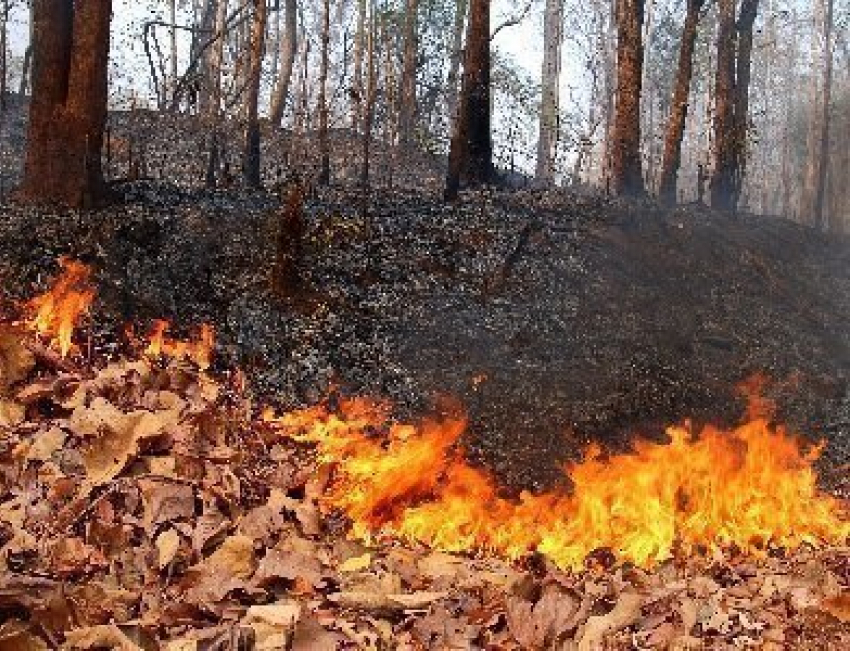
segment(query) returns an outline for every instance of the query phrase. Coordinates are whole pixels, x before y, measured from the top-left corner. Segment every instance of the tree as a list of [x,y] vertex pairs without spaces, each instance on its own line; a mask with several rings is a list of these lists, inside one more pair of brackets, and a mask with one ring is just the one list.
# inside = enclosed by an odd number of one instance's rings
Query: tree
[[327,95],[330,39],[330,0],[323,0],[321,22],[321,56],[319,78],[319,108],[319,131],[318,135],[320,155],[320,168],[317,181],[321,185],[327,185],[330,181],[330,150],[328,129],[329,117],[329,111]]
[[538,146],[535,177],[538,182],[545,185],[552,184],[554,177],[554,165],[559,134],[559,83],[561,68],[561,53],[563,38],[563,14],[564,4],[563,0],[546,0],[544,19],[544,54],[541,77],[542,95],[540,110]]
[[712,207],[723,210],[734,210],[736,190],[736,146],[737,138],[734,107],[735,95],[735,55],[736,49],[735,26],[735,0],[718,0],[718,18],[715,93],[715,109],[713,126],[714,136],[714,165],[710,183]]
[[619,195],[641,196],[645,193],[642,169],[640,145],[641,141],[640,110],[642,81],[643,51],[642,33],[644,12],[644,0],[616,0],[617,44],[617,89],[611,151],[611,182],[613,191]]
[[34,0],[33,95],[31,103],[23,181],[20,191],[21,198],[28,201],[61,204],[73,207],[89,207],[104,199],[106,192],[101,163],[101,151],[107,111],[107,73],[111,0]]
[[261,186],[260,153],[260,131],[258,115],[258,105],[267,18],[267,9],[266,0],[252,0],[254,7],[254,12],[251,35],[248,70],[249,75],[245,100],[245,110],[246,122],[243,153],[243,177],[245,184],[249,187],[257,188]]
[[446,84],[446,100],[448,123],[453,130],[457,116],[458,80],[463,44],[463,34],[466,21],[468,0],[456,0],[454,21],[452,35],[451,48],[449,54],[449,69]]
[[281,123],[285,106],[288,97],[294,63],[297,51],[297,5],[296,0],[284,0],[285,14],[285,26],[283,36],[280,40],[279,57],[279,73],[272,97],[269,115],[269,122],[278,127]]
[[464,61],[463,79],[458,116],[450,146],[448,170],[444,195],[445,200],[455,200],[462,184],[470,187],[488,183],[493,178],[490,89],[490,0],[469,0],[469,20]]
[[677,178],[681,160],[682,141],[687,117],[691,80],[693,72],[693,60],[699,20],[705,0],[688,0],[685,22],[683,28],[671,109],[665,140],[661,174],[659,184],[659,199],[664,203],[670,205],[676,203],[677,193]]
[[749,91],[751,75],[751,67],[753,43],[753,29],[759,5],[759,0],[742,0],[736,25],[737,37],[737,48],[735,68],[734,121],[735,134],[734,139],[734,192],[732,210],[737,208],[747,164],[748,153],[747,148],[749,125]]
[[417,32],[418,0],[406,0],[404,31],[403,64],[401,83],[399,121],[400,143],[403,147],[409,147],[413,141],[417,109],[416,96],[418,44]]

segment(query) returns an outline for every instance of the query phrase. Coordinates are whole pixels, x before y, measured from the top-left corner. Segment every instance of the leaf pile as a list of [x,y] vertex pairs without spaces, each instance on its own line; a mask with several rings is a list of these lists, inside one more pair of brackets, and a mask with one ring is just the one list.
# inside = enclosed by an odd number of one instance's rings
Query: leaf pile
[[345,537],[345,523],[333,514],[321,514],[316,504],[332,477],[317,469],[308,447],[285,440],[257,420],[239,372],[215,380],[187,362],[113,361],[101,368],[56,367],[30,350],[25,334],[8,325],[0,328],[0,651],[56,648],[191,651],[206,649],[530,649],[847,648],[850,643],[850,556],[847,549],[801,550],[790,557],[773,556],[757,564],[744,557],[670,562],[650,572],[615,564],[605,549],[590,557],[582,574],[566,574],[536,556],[519,567],[491,558],[454,556],[388,541],[370,549]]

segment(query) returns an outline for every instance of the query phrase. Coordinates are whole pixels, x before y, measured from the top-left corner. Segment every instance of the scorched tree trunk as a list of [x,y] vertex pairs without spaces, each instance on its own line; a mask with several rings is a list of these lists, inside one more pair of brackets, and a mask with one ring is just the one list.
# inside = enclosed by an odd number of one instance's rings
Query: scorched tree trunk
[[101,150],[107,111],[107,73],[111,0],[35,0],[33,9],[34,27],[32,87],[33,93],[29,116],[27,148],[21,197],[29,202],[58,204],[74,207],[90,207],[105,197],[105,187],[101,164]]

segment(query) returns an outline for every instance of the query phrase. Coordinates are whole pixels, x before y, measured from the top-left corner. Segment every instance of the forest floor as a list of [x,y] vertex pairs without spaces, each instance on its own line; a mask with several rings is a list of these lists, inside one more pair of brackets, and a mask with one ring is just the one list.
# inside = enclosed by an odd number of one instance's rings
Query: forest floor
[[272,290],[274,250],[280,210],[275,195],[192,191],[157,182],[126,186],[126,201],[101,212],[66,214],[6,206],[0,232],[0,274],[6,299],[23,299],[44,288],[56,273],[56,259],[63,254],[92,264],[100,288],[92,319],[103,340],[115,340],[129,322],[144,330],[152,319],[169,318],[178,332],[207,321],[216,328],[221,367],[236,364],[247,372],[259,396],[286,407],[317,402],[333,384],[352,394],[391,398],[402,412],[422,414],[438,398],[453,397],[467,409],[471,423],[465,442],[471,458],[490,468],[508,487],[537,489],[559,482],[563,462],[576,457],[591,439],[620,450],[637,435],[658,437],[666,425],[682,421],[736,423],[744,408],[735,386],[755,373],[766,375],[782,421],[827,444],[825,478],[833,486],[846,473],[829,471],[850,462],[850,245],[784,220],[746,215],[731,217],[690,205],[666,211],[652,205],[558,192],[475,193],[450,206],[423,192],[384,189],[373,195],[367,217],[359,215],[357,194],[342,186],[320,191],[307,201],[303,271],[311,299],[291,302],[278,299]]

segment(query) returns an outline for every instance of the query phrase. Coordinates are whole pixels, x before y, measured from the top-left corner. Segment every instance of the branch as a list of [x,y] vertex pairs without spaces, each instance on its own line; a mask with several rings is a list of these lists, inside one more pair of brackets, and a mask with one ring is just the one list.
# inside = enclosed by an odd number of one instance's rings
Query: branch
[[520,13],[512,17],[505,20],[504,22],[497,26],[490,36],[490,40],[493,40],[499,32],[506,28],[518,25],[528,16],[533,4],[533,0],[529,0],[529,1]]

